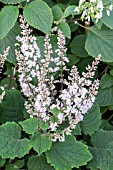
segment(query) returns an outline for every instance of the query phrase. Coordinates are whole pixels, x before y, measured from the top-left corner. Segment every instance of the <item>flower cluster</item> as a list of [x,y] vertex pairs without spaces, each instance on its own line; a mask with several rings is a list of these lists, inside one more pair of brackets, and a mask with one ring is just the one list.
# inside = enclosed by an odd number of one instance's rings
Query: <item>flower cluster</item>
[[3,55],[0,54],[0,74],[4,65],[4,63],[9,52],[10,47],[7,47],[6,50],[5,50]]
[[96,21],[97,24],[98,20],[102,18],[103,13],[103,9],[106,8],[106,12],[109,17],[110,15],[110,11],[112,11],[113,7],[111,3],[109,6],[110,7],[104,7],[102,0],[90,0],[88,1],[84,0],[80,0],[79,2],[79,6],[75,8],[75,10],[73,11],[80,13],[82,13],[81,18],[82,20],[86,19],[84,20],[90,21],[91,19]]
[[[67,70],[66,66],[66,62],[69,62],[65,54],[66,52],[65,42],[65,38],[62,32],[56,26],[52,31],[53,35],[53,31],[57,31],[58,36],[57,37],[57,44],[58,48],[54,51],[53,51],[52,46],[50,42],[50,36],[48,35],[45,36],[45,41],[44,46],[45,48],[44,53],[44,57],[42,58],[40,50],[37,45],[36,40],[34,36],[30,34],[31,32],[24,18],[20,15],[20,20],[21,24],[22,32],[21,31],[22,36],[18,36],[17,39],[19,43],[15,45],[19,47],[16,51],[17,60],[19,76],[19,80],[21,87],[22,91],[27,98],[25,102],[25,106],[27,111],[30,115],[30,117],[34,117],[38,119],[39,125],[38,129],[43,135],[47,135],[51,136],[52,140],[56,142],[57,138],[60,142],[65,140],[65,134],[69,135],[76,126],[80,121],[82,121],[84,116],[92,106],[95,100],[95,97],[97,93],[100,81],[96,80],[92,83],[92,79],[95,73],[95,69],[96,69],[100,59],[100,54],[98,57],[92,64],[92,66],[86,67],[87,73],[81,73],[83,74],[82,78],[80,77],[76,66],[73,66],[69,74],[68,79],[64,79],[64,70]],[[54,76],[55,72],[59,73],[59,79],[55,79]],[[45,126],[44,130],[40,125],[41,121]],[[56,54],[54,58],[52,56],[53,52]],[[60,91],[57,87],[58,84],[61,88]],[[64,126],[63,131],[60,125]]]
[[[0,74],[1,74],[4,64],[4,63],[9,52],[10,47],[7,47],[3,54],[4,55],[0,55]],[[2,85],[0,88],[0,91],[2,91],[0,95],[0,103],[1,103],[5,94],[4,87]],[[0,78],[1,80],[1,76]]]

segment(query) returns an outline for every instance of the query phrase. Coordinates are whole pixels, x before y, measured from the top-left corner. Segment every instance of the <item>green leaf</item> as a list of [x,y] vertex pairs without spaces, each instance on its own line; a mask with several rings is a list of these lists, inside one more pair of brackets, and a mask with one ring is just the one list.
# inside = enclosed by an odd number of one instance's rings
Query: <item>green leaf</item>
[[5,37],[11,29],[12,29],[15,24],[18,17],[19,11],[18,7],[16,6],[5,6],[5,8],[4,6],[0,12],[0,39]]
[[41,134],[37,133],[33,135],[31,139],[31,144],[35,151],[38,152],[39,156],[40,155],[44,152],[50,149],[52,144],[52,142],[49,136],[43,135],[39,135]]
[[51,164],[48,164],[45,156],[43,155],[39,156],[33,156],[28,159],[28,164],[27,162],[28,170],[33,170],[31,169],[36,170],[56,170],[54,168],[49,165]]
[[100,89],[97,96],[97,100],[96,100],[99,105],[102,106],[108,106],[113,105],[113,85],[112,87],[103,89]]
[[66,64],[70,67],[71,67],[75,64],[77,64],[79,62],[80,58],[73,54],[67,54],[68,60],[69,58],[69,63]]
[[51,110],[50,111],[52,114],[57,115],[59,112],[58,108],[56,107]]
[[21,169],[24,165],[24,160],[20,160],[14,161],[14,163],[12,163],[12,161],[9,160],[9,164],[8,162],[5,166],[5,170],[20,170],[20,167]]
[[55,21],[57,21],[61,19],[62,18],[63,12],[59,6],[57,5],[56,5],[52,7],[53,16]]
[[5,49],[9,46],[10,46],[10,48],[9,53],[7,57],[7,61],[12,63],[15,64],[16,64],[15,48],[15,46],[16,42],[17,44],[16,36],[20,34],[20,28],[18,23],[15,24],[15,25],[5,37],[6,38],[1,39],[0,42],[0,54],[2,54]]
[[71,5],[67,7],[64,12],[63,17],[64,18],[69,16],[70,15],[79,15],[81,13],[75,12],[74,13],[74,9],[77,7],[75,5]]
[[29,153],[30,148],[31,148],[29,140],[25,138],[23,139],[21,139],[21,129],[19,125],[14,122],[7,122],[7,123],[0,126],[0,155],[3,159],[5,158],[9,158],[14,159],[16,157],[20,158],[24,156],[24,155]]
[[93,156],[93,158],[90,162],[88,166],[88,167],[92,168],[93,167],[98,168],[104,170],[112,170],[113,168],[113,160],[112,162],[113,158],[113,131],[111,131],[101,130],[97,132],[93,135],[91,140],[94,147],[89,147],[90,150]]
[[103,15],[101,19],[101,20],[105,25],[111,29],[113,29],[113,11],[110,11],[110,16],[107,15],[106,10],[105,8],[103,11]]
[[101,28],[103,29],[99,29],[95,26],[91,27],[90,27],[88,32],[88,36],[85,44],[85,49],[87,50],[88,54],[95,58],[100,54],[101,54],[101,61],[112,62],[113,62],[113,38],[112,40],[113,34],[113,30],[111,30],[108,28],[104,26],[104,27]]
[[19,123],[22,127],[23,131],[24,131],[29,134],[32,134],[38,131],[38,122],[37,118],[31,118],[29,119],[28,119],[24,121],[19,122]]
[[52,13],[50,8],[46,3],[41,0],[36,0],[32,2],[25,6],[24,11],[23,10],[24,17],[28,23],[28,24],[37,29],[38,29],[47,34],[50,32],[52,24],[53,16],[52,18]]
[[75,135],[73,136],[77,135],[81,135],[81,131],[80,124],[77,124],[75,129],[72,130],[72,135]]
[[41,120],[39,123],[40,128],[43,130],[47,130],[49,126],[48,123],[44,122],[46,121]]
[[112,76],[108,74],[104,74],[101,79],[100,84],[101,89],[109,88],[109,87],[113,86],[113,76]]
[[0,2],[7,4],[16,4],[24,1],[26,0],[0,0]]
[[87,116],[86,114],[82,123],[81,121],[81,129],[83,133],[87,135],[87,134],[91,135],[96,131],[98,130],[100,125],[101,125],[101,117],[100,108],[97,104],[95,105],[91,108],[87,114]]
[[4,158],[3,160],[0,156],[0,167],[4,166],[4,165],[6,161]]
[[24,106],[24,101],[22,97],[20,92],[17,90],[6,90],[5,95],[3,100],[0,104],[0,123],[3,123],[9,121],[18,121],[22,119],[22,114]]
[[70,43],[71,51],[74,55],[75,54],[80,57],[87,57],[88,55],[87,50],[86,52],[85,47],[86,35],[84,34],[80,34],[82,35],[77,35],[73,40],[71,44]]
[[[0,86],[4,86],[5,90],[6,88],[7,90],[10,85],[11,78],[10,77],[6,77],[8,78],[4,78],[0,83]],[[12,88],[17,88],[17,84],[15,79],[14,79],[11,85]]]
[[71,31],[69,25],[65,22],[63,22],[58,25],[58,29],[60,29],[63,33],[64,36],[70,39],[71,37]]
[[47,162],[51,164],[52,167],[53,165],[55,169],[60,170],[70,170],[74,167],[78,167],[77,168],[82,165],[85,165],[88,161],[92,159],[92,157],[86,145],[79,141],[75,141],[77,140],[72,136],[70,136],[70,135],[66,137],[66,141],[64,142],[58,142],[54,143],[51,149],[52,150],[50,150],[46,152]]

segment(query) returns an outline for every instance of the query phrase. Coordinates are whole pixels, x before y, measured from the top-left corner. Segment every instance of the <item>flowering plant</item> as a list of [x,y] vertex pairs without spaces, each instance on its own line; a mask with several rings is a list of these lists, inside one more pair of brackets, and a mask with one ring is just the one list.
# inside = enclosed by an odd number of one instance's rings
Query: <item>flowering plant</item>
[[48,1],[44,0],[15,0],[0,0],[1,5],[0,18],[1,23],[0,28],[0,119],[0,168],[4,170],[22,169],[35,170],[75,170],[76,168],[80,170],[86,169],[95,170],[113,170],[112,156],[113,158],[112,149],[112,133],[113,87],[113,24],[112,20],[113,18],[112,1],[100,0],[52,0]]

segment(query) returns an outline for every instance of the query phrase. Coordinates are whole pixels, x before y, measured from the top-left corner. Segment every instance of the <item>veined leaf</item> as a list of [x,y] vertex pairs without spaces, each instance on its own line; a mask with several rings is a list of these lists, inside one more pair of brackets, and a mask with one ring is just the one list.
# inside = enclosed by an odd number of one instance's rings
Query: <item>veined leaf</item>
[[55,21],[57,21],[61,19],[62,18],[63,12],[59,6],[57,5],[56,5],[52,7],[53,16]]
[[7,122],[7,123],[0,126],[0,156],[3,158],[9,158],[14,159],[16,157],[20,158],[24,156],[24,155],[29,153],[30,148],[31,148],[29,140],[25,138],[23,139],[21,139],[21,129],[19,125],[13,122]]
[[9,53],[7,57],[7,61],[11,63],[16,64],[15,48],[15,46],[16,42],[17,44],[16,36],[20,34],[20,28],[18,23],[15,24],[15,25],[10,31],[4,38],[0,40],[0,54],[2,54],[5,49],[9,46],[10,46],[10,48]]
[[47,34],[50,32],[52,24],[52,20],[53,20],[51,8],[44,2],[41,0],[36,0],[30,3],[26,6],[25,7],[23,13],[25,18],[28,23],[28,24],[37,29],[38,29]]
[[102,89],[100,89],[97,96],[97,100],[96,100],[99,105],[102,106],[108,106],[113,105],[113,86],[108,88]]
[[58,29],[60,29],[63,33],[64,36],[70,39],[71,37],[71,31],[69,25],[65,22],[63,22],[58,25]]
[[16,6],[5,6],[5,8],[4,6],[0,12],[0,39],[5,37],[11,29],[12,29],[15,24],[18,17],[19,11],[18,7]]
[[35,151],[38,152],[39,156],[40,155],[44,152],[50,149],[52,144],[52,142],[49,136],[45,136],[38,133],[36,133],[32,136],[31,140],[31,144]]
[[92,135],[94,132],[98,130],[101,123],[101,117],[100,108],[97,104],[93,106],[89,111],[87,115],[86,114],[82,123],[81,121],[81,128],[83,133],[86,134]]
[[113,76],[112,76],[108,74],[104,74],[101,79],[100,84],[101,89],[109,88],[109,87],[113,86]]
[[88,32],[88,36],[86,40],[85,47],[86,50],[89,54],[90,55],[95,58],[100,54],[101,54],[101,61],[112,62],[113,62],[113,37],[112,39],[113,35],[113,30],[111,30],[108,28],[104,26],[104,27],[101,28],[103,29],[99,29],[95,26],[91,27],[90,27]]
[[111,131],[101,130],[97,132],[92,136],[91,140],[94,147],[89,147],[90,150],[93,156],[93,158],[89,163],[88,167],[92,169],[93,167],[94,169],[94,167],[98,169],[98,168],[104,170],[112,170],[113,168],[113,160],[112,162],[113,158],[113,131]]
[[29,134],[32,134],[38,131],[38,119],[36,118],[31,118],[29,119],[28,119],[24,121],[19,122],[20,125],[22,126],[23,130],[24,131]]
[[74,9],[77,7],[75,5],[71,5],[65,9],[63,16],[63,18],[68,17],[70,15],[79,15],[80,13],[74,11]]
[[26,0],[0,0],[0,2],[7,4],[16,4],[24,1]]
[[52,167],[53,165],[55,169],[60,170],[70,170],[74,167],[78,167],[77,168],[82,165],[85,165],[88,161],[92,159],[92,157],[89,151],[88,150],[87,146],[81,142],[74,140],[76,139],[72,136],[67,136],[65,142],[57,142],[53,144],[52,148],[48,151],[46,152],[47,162],[51,164]]
[[32,170],[56,170],[54,168],[49,165],[51,164],[48,164],[45,156],[43,155],[39,156],[33,156],[28,159],[28,164],[27,162],[28,170],[34,169]]
[[22,115],[24,104],[24,100],[21,95],[21,93],[17,90],[7,90],[5,93],[4,99],[3,100],[0,104],[0,123],[3,123],[9,121],[18,121],[22,119]]

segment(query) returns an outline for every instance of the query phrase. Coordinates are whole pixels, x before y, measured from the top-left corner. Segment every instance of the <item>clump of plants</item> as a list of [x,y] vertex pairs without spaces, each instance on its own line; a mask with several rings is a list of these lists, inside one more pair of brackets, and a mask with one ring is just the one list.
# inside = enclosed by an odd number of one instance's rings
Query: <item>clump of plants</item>
[[1,0],[1,4],[0,19],[1,23],[0,30],[0,117],[0,167],[4,170],[22,169],[35,170],[73,170],[77,169],[82,170],[86,169],[95,170],[110,170],[113,168],[112,157],[112,133],[113,87],[113,56],[112,39],[113,33],[112,10],[113,6],[112,1],[96,0],[82,0],[78,1],[68,0],[49,1],[43,0],[28,1],[20,0]]

